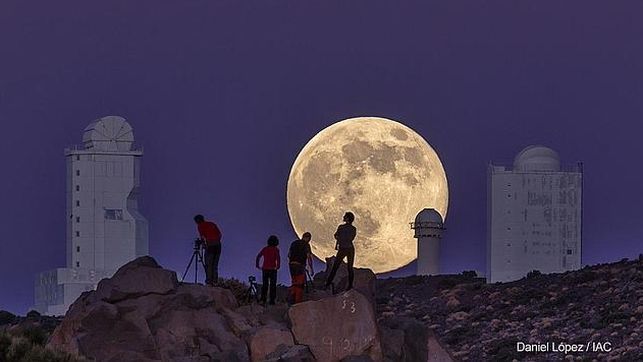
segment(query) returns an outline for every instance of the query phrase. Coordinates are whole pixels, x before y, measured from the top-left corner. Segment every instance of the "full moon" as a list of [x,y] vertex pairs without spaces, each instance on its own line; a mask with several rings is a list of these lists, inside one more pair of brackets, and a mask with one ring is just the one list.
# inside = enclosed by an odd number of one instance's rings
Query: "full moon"
[[355,267],[368,267],[377,273],[389,272],[406,265],[417,258],[417,244],[410,226],[418,212],[425,208],[434,208],[446,219],[448,204],[448,186],[445,172],[437,153],[420,135],[410,128],[398,122],[383,118],[371,117],[359,117],[338,122],[322,130],[309,141],[300,152],[292,167],[287,184],[287,205],[291,223],[298,236],[308,230],[312,235],[311,247],[314,255],[322,260],[335,254],[335,241],[333,236],[346,210],[354,213],[357,236],[354,242],[356,251]]

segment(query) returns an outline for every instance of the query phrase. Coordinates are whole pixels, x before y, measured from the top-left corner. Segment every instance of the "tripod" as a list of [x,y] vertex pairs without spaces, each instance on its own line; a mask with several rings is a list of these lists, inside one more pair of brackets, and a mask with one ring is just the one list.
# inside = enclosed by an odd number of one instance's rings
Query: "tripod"
[[253,301],[258,302],[259,300],[258,285],[257,287],[256,278],[253,276],[249,276],[249,281],[250,285],[245,294],[245,300],[249,302]]
[[198,269],[199,263],[205,270],[205,265],[203,257],[203,252],[201,247],[202,243],[201,240],[196,239],[194,243],[193,252],[192,256],[182,276],[181,283],[183,283],[188,272],[192,264],[194,263],[194,283],[197,284],[198,282]]
[[306,278],[305,281],[305,292],[308,293],[313,289],[313,278],[308,270],[309,269],[305,269]]

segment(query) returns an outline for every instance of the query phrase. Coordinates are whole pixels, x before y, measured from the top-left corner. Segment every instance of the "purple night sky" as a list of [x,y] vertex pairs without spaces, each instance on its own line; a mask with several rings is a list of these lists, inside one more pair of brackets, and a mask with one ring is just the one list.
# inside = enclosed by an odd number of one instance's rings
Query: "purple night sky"
[[[224,234],[221,274],[245,279],[254,269],[254,257],[270,233],[282,239],[282,255],[295,236],[289,223],[285,201],[286,180],[293,161],[306,142],[320,130],[341,119],[364,115],[387,117],[403,122],[424,136],[441,156],[450,184],[450,206],[442,258],[447,273],[471,269],[485,271],[486,204],[486,168],[489,161],[511,163],[515,154],[529,144],[544,144],[557,150],[565,163],[585,162],[583,263],[590,264],[634,257],[643,251],[641,169],[643,118],[643,1],[600,2],[576,1],[515,2],[299,1],[187,1],[40,2],[3,1],[0,5],[0,122],[2,126],[0,194],[0,308],[23,314],[33,301],[33,276],[38,272],[65,265],[65,163],[62,149],[79,141],[87,123],[104,115],[122,115],[133,125],[137,142],[145,147],[142,175],[142,212],[150,221],[150,253],[164,266],[182,271],[190,255],[196,229],[191,216],[200,211],[220,224]],[[281,270],[280,279],[287,282],[287,270]],[[413,271],[413,265],[395,275]]]

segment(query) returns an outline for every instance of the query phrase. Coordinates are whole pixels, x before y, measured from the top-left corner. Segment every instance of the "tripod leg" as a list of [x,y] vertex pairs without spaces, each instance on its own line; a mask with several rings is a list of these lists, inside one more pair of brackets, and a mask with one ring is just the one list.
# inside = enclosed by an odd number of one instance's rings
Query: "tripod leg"
[[188,272],[190,267],[194,260],[194,254],[193,254],[185,270],[181,279],[181,283],[182,281],[183,283]]
[[196,270],[197,264],[200,264],[203,268],[205,275],[205,279],[207,282],[207,270],[206,265],[204,259],[204,252],[203,250],[199,250],[201,251],[197,252],[197,263],[195,264],[195,268]]
[[[197,261],[194,265],[194,284],[197,284],[198,282],[198,263]],[[194,255],[197,259],[198,261],[198,257],[197,255],[198,251],[195,251],[195,255]]]

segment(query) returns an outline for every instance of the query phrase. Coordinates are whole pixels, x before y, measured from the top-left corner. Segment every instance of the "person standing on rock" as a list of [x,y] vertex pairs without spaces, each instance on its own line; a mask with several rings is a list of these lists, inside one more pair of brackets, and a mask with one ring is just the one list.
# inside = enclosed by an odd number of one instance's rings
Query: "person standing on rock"
[[330,274],[327,279],[325,286],[328,288],[332,283],[338,269],[344,258],[347,258],[349,284],[347,290],[352,289],[354,278],[354,273],[353,269],[355,254],[355,250],[353,242],[356,236],[357,230],[352,224],[355,218],[354,214],[351,212],[346,212],[343,218],[344,224],[339,225],[334,235],[336,242],[335,248],[337,251],[336,257]]
[[[277,272],[280,267],[280,254],[278,246],[279,242],[277,236],[271,235],[267,241],[267,246],[260,251],[256,258],[256,267],[262,270],[262,276],[263,282],[261,292],[261,303],[265,304],[267,299],[268,286],[270,290],[269,304],[274,306],[276,297],[276,290]],[[263,264],[260,268],[260,261],[263,257]]]
[[314,274],[311,249],[310,247],[311,233],[305,232],[302,236],[302,238],[291,243],[288,256],[289,258],[289,267],[291,276],[290,299],[293,304],[303,301],[304,288],[306,280],[306,265],[307,263],[311,274]]
[[218,266],[221,253],[221,244],[222,234],[217,225],[213,222],[205,220],[203,215],[196,215],[193,220],[196,222],[200,240],[205,244],[205,254],[204,258],[206,277],[206,285],[215,286],[218,282]]

